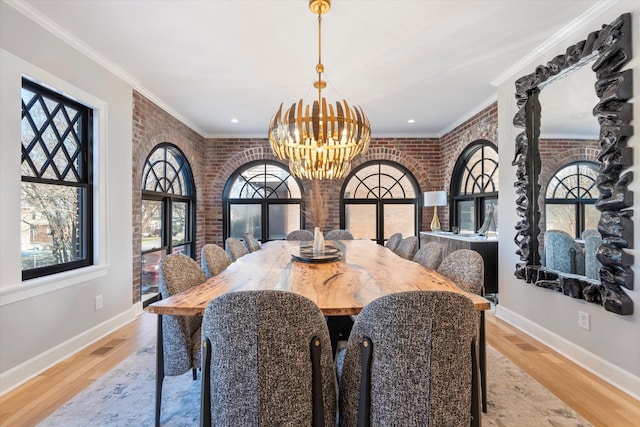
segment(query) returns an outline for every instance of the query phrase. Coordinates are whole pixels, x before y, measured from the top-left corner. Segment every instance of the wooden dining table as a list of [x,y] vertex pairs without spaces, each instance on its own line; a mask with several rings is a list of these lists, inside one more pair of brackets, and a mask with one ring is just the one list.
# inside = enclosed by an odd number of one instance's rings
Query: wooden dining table
[[230,292],[249,290],[279,290],[293,292],[304,296],[315,302],[325,316],[337,316],[356,315],[370,302],[382,296],[403,291],[430,290],[444,290],[463,294],[471,300],[478,311],[490,309],[490,302],[481,296],[464,292],[446,277],[415,262],[401,258],[390,250],[369,240],[328,241],[327,245],[338,249],[343,253],[339,260],[332,262],[312,262],[296,261],[292,257],[302,244],[307,246],[307,242],[278,240],[265,243],[262,248],[238,259],[217,275],[210,278],[202,284],[149,305],[147,309],[150,313],[177,315],[203,315],[209,302],[219,296]]
[[[341,321],[345,316],[356,315],[368,304],[379,297],[399,292],[424,290],[449,291],[462,294],[469,298],[478,312],[490,309],[490,302],[482,296],[465,292],[444,276],[413,261],[401,258],[392,251],[370,240],[326,241],[327,247],[340,250],[340,258],[333,261],[324,259],[319,262],[301,261],[301,247],[309,246],[310,242],[277,240],[264,243],[260,249],[239,258],[220,273],[208,279],[202,284],[149,305],[147,310],[158,315],[158,345],[157,360],[159,372],[163,369],[161,315],[202,316],[209,302],[217,297],[231,292],[253,290],[277,290],[293,292],[305,296],[314,302],[327,318],[334,355],[336,348]],[[472,390],[472,426],[480,426],[480,418],[478,369],[474,366]],[[471,349],[473,362],[476,362],[475,344]],[[480,353],[484,352],[484,336],[480,341]]]

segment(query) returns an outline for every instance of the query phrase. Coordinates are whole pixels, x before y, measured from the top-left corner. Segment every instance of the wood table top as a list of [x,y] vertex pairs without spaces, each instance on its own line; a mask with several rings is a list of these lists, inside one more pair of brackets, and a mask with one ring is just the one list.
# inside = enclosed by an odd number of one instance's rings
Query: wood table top
[[328,246],[332,244],[343,251],[342,260],[323,263],[310,263],[292,260],[292,251],[300,242],[278,240],[265,243],[261,249],[239,258],[219,274],[210,278],[202,284],[183,292],[149,305],[147,309],[150,313],[178,315],[202,315],[209,302],[219,296],[232,291],[255,290],[278,290],[294,292],[313,300],[326,316],[356,315],[370,302],[384,295],[405,291],[420,290],[444,290],[462,293],[471,299],[478,311],[490,309],[490,302],[481,296],[464,292],[449,279],[415,262],[403,259],[388,249],[369,240],[327,241]]

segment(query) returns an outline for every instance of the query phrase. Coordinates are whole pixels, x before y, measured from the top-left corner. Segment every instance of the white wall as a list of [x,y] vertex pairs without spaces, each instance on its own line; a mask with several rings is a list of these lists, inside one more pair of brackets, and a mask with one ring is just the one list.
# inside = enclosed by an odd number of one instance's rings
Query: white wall
[[[634,191],[636,202],[640,200],[640,111],[640,1],[622,1],[605,12],[532,61],[499,86],[498,102],[499,120],[500,208],[501,236],[499,249],[500,261],[499,271],[500,301],[497,310],[497,315],[546,343],[631,394],[640,397],[640,293],[640,278],[638,265],[640,258],[640,201],[634,211],[635,241],[636,248],[629,251],[635,256],[636,264],[633,268],[636,290],[625,290],[633,301],[635,313],[629,316],[622,316],[605,311],[602,307],[580,300],[573,299],[557,292],[536,287],[514,278],[514,268],[519,259],[515,252],[517,248],[512,239],[516,234],[514,227],[519,218],[515,213],[515,188],[509,184],[515,182],[515,168],[510,165],[514,157],[515,137],[521,130],[513,126],[513,117],[517,110],[514,96],[516,79],[534,71],[537,65],[544,64],[558,54],[563,54],[568,46],[585,39],[588,34],[612,22],[622,13],[632,12],[633,40],[633,61],[624,68],[634,68],[634,96],[633,100],[635,115],[635,136],[629,141],[634,151],[634,170],[635,178],[629,188]],[[578,328],[578,311],[585,311],[591,315],[591,331]]]
[[[124,81],[3,2],[0,2],[0,185],[2,189],[0,196],[0,394],[4,393],[35,374],[129,321],[141,310],[139,305],[132,306],[132,208],[131,204],[132,106],[132,87]],[[96,160],[96,265],[90,268],[26,282],[21,282],[20,259],[20,90],[22,75],[27,75],[66,93],[95,108],[98,124],[95,134],[98,141]],[[104,308],[97,311],[93,308],[96,295],[103,295]]]

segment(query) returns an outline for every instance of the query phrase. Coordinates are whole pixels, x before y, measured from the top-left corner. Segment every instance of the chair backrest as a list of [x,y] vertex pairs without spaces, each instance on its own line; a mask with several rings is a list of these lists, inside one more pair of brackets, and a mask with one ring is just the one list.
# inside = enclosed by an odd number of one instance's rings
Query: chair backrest
[[252,233],[245,233],[244,236],[244,243],[246,247],[249,252],[253,252],[260,249],[261,247],[259,241],[254,237]]
[[459,249],[447,255],[438,268],[437,272],[452,280],[458,287],[467,292],[482,295],[484,294],[484,261],[482,257],[478,252],[468,249]]
[[544,234],[544,247],[546,267],[560,272],[583,275],[585,274],[584,257],[584,251],[571,235],[564,231],[560,230],[547,230]]
[[232,261],[235,261],[241,257],[249,253],[248,249],[246,247],[243,242],[236,238],[228,237],[225,242],[225,250],[229,256]]
[[[461,294],[445,291],[411,291],[384,296],[368,304],[357,317],[348,340],[340,380],[340,416],[344,427],[360,426],[469,426],[471,419],[472,362],[472,349],[478,324],[478,317],[470,300]],[[362,383],[363,364],[365,376],[370,378],[370,388]],[[362,363],[361,358],[368,350],[372,356]],[[358,425],[359,412],[364,422]],[[369,345],[364,347],[365,338],[369,339]],[[363,405],[358,404],[362,395]]]
[[[311,426],[313,417],[325,419],[323,425],[336,425],[336,377],[328,329],[322,313],[312,301],[300,295],[282,291],[263,290],[228,293],[213,300],[206,308],[202,323],[203,340],[208,348],[203,347],[203,397],[211,400],[203,404],[202,420],[210,416],[211,426],[253,426],[262,425]],[[312,348],[319,349],[316,360],[311,354]],[[319,385],[322,389],[312,392],[313,387]],[[318,382],[313,381],[314,374]],[[314,395],[317,399],[314,406]]]
[[581,235],[581,239],[583,239],[583,240],[590,236],[601,236],[599,231],[596,229],[586,229],[582,231]]
[[[196,317],[188,316],[182,316],[162,315],[164,366],[165,375],[171,376],[183,374],[192,368],[198,368],[199,361],[195,354],[200,338],[199,330],[201,325]],[[159,292],[163,298],[176,294],[204,282],[206,278],[198,263],[188,256],[181,254],[173,254],[166,257],[160,266],[159,285]]]
[[300,229],[301,230],[296,230],[292,231],[287,234],[286,240],[291,241],[311,241],[314,239],[313,234],[311,231]]
[[602,265],[596,256],[598,249],[602,242],[602,239],[599,233],[597,235],[593,234],[584,238],[585,275],[591,279],[597,280],[601,280],[600,275],[600,270]]
[[202,247],[201,254],[201,268],[207,278],[217,275],[232,263],[231,259],[223,248],[214,244],[207,244]]
[[331,230],[325,234],[325,240],[352,240],[355,238],[354,237],[350,231],[342,229],[334,229],[336,230]]
[[402,240],[402,238],[403,238],[401,233],[395,233],[390,236],[385,245],[390,250],[395,252],[399,244]]
[[437,242],[428,242],[422,247],[417,251],[413,259],[414,261],[419,263],[425,267],[432,270],[437,270],[441,263],[443,258],[443,249],[441,244]]
[[410,237],[403,238],[396,249],[395,253],[404,259],[413,260],[417,250],[417,236],[408,236]]

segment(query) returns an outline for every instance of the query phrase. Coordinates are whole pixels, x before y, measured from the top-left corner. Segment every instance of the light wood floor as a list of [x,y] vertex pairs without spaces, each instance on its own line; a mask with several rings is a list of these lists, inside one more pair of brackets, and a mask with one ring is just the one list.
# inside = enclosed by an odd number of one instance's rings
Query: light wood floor
[[[498,319],[488,312],[487,319],[487,342],[575,410],[595,426],[620,427],[640,425],[640,402],[621,392],[543,345]],[[150,336],[155,336],[156,316],[145,313],[136,320],[0,398],[0,426],[34,426],[66,402],[147,342]]]

